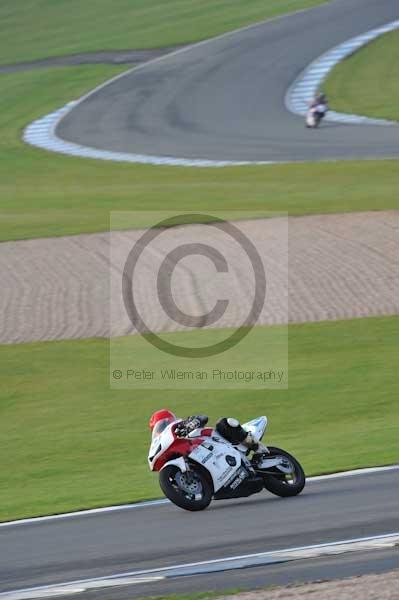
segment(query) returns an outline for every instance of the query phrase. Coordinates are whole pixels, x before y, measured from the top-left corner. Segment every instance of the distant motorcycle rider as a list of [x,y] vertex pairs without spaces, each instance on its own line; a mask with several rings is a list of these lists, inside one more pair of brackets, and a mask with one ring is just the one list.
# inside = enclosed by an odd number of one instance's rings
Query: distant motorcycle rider
[[310,104],[309,104],[311,108],[315,108],[320,105],[325,106],[327,110],[328,108],[328,101],[327,97],[325,93],[319,92],[310,102]]
[[306,127],[311,128],[317,128],[320,123],[325,116],[329,109],[327,97],[324,93],[320,92],[309,102],[309,108],[306,114]]
[[[203,429],[208,422],[208,417],[204,415],[192,416],[180,420],[174,413],[166,409],[154,413],[150,419],[149,425],[153,435],[158,435],[170,424],[175,423],[174,432],[179,437],[186,437],[195,430],[199,430],[198,435],[206,436],[210,436],[215,432],[212,428]],[[230,417],[223,417],[216,422],[215,430],[218,434],[232,444],[237,445],[241,444],[249,450],[258,451],[262,446],[252,433],[245,430],[237,419]]]

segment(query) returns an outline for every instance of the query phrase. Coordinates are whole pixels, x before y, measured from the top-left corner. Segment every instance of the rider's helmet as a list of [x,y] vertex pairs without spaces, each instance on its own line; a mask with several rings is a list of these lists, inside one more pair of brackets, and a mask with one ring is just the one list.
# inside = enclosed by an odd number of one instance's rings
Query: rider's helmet
[[149,422],[149,426],[153,436],[158,435],[171,423],[177,420],[177,417],[170,411],[166,409],[161,409],[163,410],[156,411],[151,417]]

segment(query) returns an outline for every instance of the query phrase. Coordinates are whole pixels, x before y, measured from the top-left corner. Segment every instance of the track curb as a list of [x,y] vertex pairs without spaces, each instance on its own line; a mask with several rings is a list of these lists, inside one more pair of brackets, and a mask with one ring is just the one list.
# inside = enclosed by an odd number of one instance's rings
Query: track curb
[[[257,27],[265,22],[245,27],[183,48],[145,63],[118,75],[102,84],[75,101],[71,102],[28,125],[23,132],[23,141],[28,144],[45,150],[71,156],[118,162],[122,162],[160,166],[199,167],[199,168],[281,164],[287,161],[246,161],[195,159],[180,157],[149,155],[111,151],[85,146],[64,140],[55,133],[61,120],[77,106],[98,91],[132,72],[171,56],[185,52],[191,48],[209,43],[214,40],[233,35],[238,32]],[[384,34],[399,28],[399,19],[351,39],[333,48],[310,64],[288,90],[285,97],[285,104],[288,110],[302,117],[306,112],[310,100],[333,67],[371,41]],[[347,115],[330,111],[327,116],[328,120],[337,121],[349,124],[384,125],[397,125],[382,119],[372,119],[355,115]],[[283,15],[269,21],[285,18],[312,9],[305,9],[288,15]]]
[[[351,39],[333,48],[312,62],[299,76],[290,87],[287,92],[285,99],[285,104],[289,111],[297,115],[304,116],[309,108],[309,103],[316,94],[332,69],[345,59],[352,55],[365,46],[379,37],[385,34],[399,29],[399,19],[382,26],[369,31]],[[350,124],[373,125],[397,125],[397,123],[389,120],[372,118],[351,114],[329,111],[326,116],[326,120]]]

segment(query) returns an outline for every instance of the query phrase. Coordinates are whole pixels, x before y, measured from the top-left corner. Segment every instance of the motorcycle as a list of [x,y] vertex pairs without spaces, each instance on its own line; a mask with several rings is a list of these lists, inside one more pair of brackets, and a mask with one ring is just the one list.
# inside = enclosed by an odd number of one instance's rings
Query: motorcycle
[[[304,472],[299,462],[287,452],[279,448],[262,446],[260,451],[249,458],[250,452],[245,445],[233,445],[213,430],[211,435],[203,436],[200,429],[194,430],[185,437],[178,437],[175,432],[176,423],[171,423],[159,434],[153,435],[148,458],[150,470],[158,472],[160,487],[167,498],[180,508],[190,511],[198,511],[207,508],[212,499],[218,500],[248,497],[265,489],[274,494],[283,497],[295,496],[302,492],[306,481]],[[245,430],[252,433],[258,440],[262,440],[268,421],[265,415],[241,425]]]
[[318,128],[322,120],[328,112],[328,108],[326,104],[317,104],[317,105],[310,107],[306,115],[306,127],[311,128]]

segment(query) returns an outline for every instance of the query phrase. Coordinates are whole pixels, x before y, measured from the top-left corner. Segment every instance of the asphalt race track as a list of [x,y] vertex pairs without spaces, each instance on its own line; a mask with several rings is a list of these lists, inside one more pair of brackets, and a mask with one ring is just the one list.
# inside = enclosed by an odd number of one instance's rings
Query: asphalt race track
[[288,112],[284,104],[284,98],[288,88],[308,64],[331,48],[357,35],[397,19],[399,13],[397,0],[337,0],[324,6],[253,26],[167,56],[160,61],[151,62],[99,90],[78,106],[62,119],[56,131],[62,139],[86,146],[119,152],[202,159],[248,161],[280,161],[394,157],[399,155],[399,126],[349,125],[327,121],[318,132],[305,130],[303,119]]
[[[309,482],[302,495],[292,499],[282,499],[263,493],[244,500],[214,502],[205,512],[187,513],[170,504],[147,506],[108,513],[69,517],[65,519],[0,527],[1,556],[0,561],[0,592],[47,584],[52,584],[192,562],[390,533],[397,531],[398,525],[397,491],[399,478],[399,469]],[[277,582],[383,571],[399,566],[399,551],[395,548],[387,550],[292,562],[288,565],[277,565],[161,581],[88,592],[83,596],[132,597],[181,589],[211,589],[215,587],[251,586]]]

